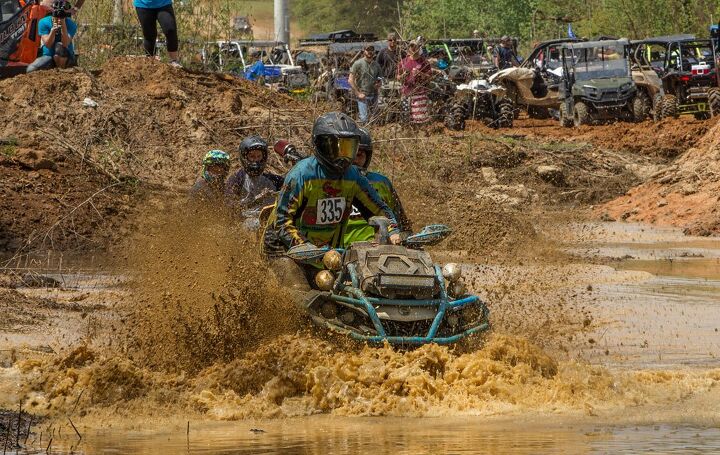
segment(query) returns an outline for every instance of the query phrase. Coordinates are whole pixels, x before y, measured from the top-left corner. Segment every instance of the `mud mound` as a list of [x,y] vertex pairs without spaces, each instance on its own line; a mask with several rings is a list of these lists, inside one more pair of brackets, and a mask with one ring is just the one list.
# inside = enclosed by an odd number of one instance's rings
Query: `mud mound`
[[[516,120],[512,131],[513,135],[537,139],[560,139],[564,141],[592,143],[597,148],[621,152],[629,152],[658,157],[668,160],[678,156],[697,143],[699,139],[715,125],[716,120],[696,120],[691,117],[685,116],[678,119],[667,118],[658,123],[649,121],[640,123],[617,122],[603,125],[588,125],[577,128],[562,128],[557,120],[538,120],[526,118]],[[491,134],[502,134],[504,130],[492,130],[476,122],[469,122],[470,130],[482,131]]]
[[716,124],[701,140],[697,141],[697,146],[691,149],[672,164],[653,175],[648,181],[629,191],[624,195],[598,209],[598,214],[617,219],[646,222],[681,227],[687,234],[702,235],[720,235],[720,125]]
[[149,188],[185,192],[197,176],[200,158],[207,150],[218,148],[233,152],[242,136],[258,133],[271,140],[282,137],[301,143],[305,141],[314,115],[312,106],[242,80],[217,74],[194,73],[176,69],[150,59],[129,57],[110,60],[99,72],[77,69],[36,73],[0,81],[0,121],[4,125],[0,150],[0,209],[4,214],[0,226],[0,249],[15,250],[29,240],[32,247],[64,249],[81,246],[98,247],[127,234],[126,218]]

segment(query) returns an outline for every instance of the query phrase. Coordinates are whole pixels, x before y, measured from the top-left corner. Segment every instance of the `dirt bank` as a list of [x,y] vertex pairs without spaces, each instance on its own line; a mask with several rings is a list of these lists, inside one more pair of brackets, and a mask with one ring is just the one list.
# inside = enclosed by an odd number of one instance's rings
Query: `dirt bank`
[[671,164],[655,173],[644,183],[598,209],[597,213],[603,216],[630,221],[640,221],[683,228],[687,234],[702,235],[720,235],[720,125],[715,124],[704,136],[688,144],[694,146]]
[[0,82],[0,121],[3,125],[0,149],[0,250],[15,250],[19,247],[65,249],[105,246],[128,234],[128,216],[149,191],[186,191],[198,174],[198,162],[206,151],[216,147],[234,152],[241,136],[257,133],[270,138],[287,137],[300,142],[306,139],[313,114],[311,106],[232,77],[187,72],[144,58],[119,58],[109,61],[101,70],[93,72],[77,69],[24,75]]

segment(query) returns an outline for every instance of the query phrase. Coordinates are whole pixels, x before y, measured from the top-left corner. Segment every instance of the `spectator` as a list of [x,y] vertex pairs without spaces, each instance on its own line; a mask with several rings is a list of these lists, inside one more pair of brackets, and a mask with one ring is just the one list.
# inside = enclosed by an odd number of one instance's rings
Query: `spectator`
[[178,59],[178,53],[179,43],[174,9],[172,4],[172,0],[134,0],[134,4],[142,30],[144,39],[143,44],[146,54],[151,57],[155,55],[157,35],[157,29],[156,22],[159,22],[166,39],[167,48],[170,60],[170,64],[177,67],[181,66]]
[[398,65],[405,56],[398,44],[399,38],[396,33],[393,32],[388,34],[388,47],[380,51],[377,57],[377,61],[381,68],[383,77],[392,80],[396,79]]
[[429,121],[428,106],[429,101],[428,96],[428,84],[431,78],[432,70],[429,63],[420,53],[420,45],[416,42],[411,42],[408,47],[408,55],[401,62],[398,69],[398,78],[402,83],[401,93],[409,105],[412,122],[418,124]]
[[38,21],[38,32],[40,36],[42,45],[41,51],[42,55],[26,68],[28,73],[39,70],[51,69],[56,67],[65,68],[76,66],[77,62],[74,50],[73,39],[77,31],[77,24],[69,16],[64,0],[56,0],[51,3],[46,1],[41,4],[50,7],[52,13]]
[[494,61],[496,67],[501,70],[512,67],[518,66],[518,60],[512,45],[512,39],[507,36],[503,36],[499,45],[496,50]]
[[363,52],[363,57],[353,63],[350,70],[349,83],[357,99],[358,109],[358,118],[361,123],[366,123],[377,102],[378,89],[380,85],[381,68],[374,59],[375,53],[374,45],[367,45]]

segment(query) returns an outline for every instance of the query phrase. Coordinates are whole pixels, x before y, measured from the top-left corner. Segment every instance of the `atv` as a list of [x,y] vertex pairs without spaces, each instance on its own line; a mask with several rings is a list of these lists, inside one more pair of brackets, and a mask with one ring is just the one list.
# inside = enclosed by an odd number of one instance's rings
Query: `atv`
[[459,265],[450,263],[442,267],[434,263],[423,247],[437,244],[450,234],[450,229],[442,225],[427,226],[420,233],[410,236],[400,245],[390,245],[388,241],[388,218],[372,217],[369,224],[377,229],[374,242],[355,242],[346,250],[331,249],[302,245],[291,248],[286,255],[299,263],[323,268],[315,274],[311,289],[305,294],[301,305],[316,326],[349,336],[353,339],[374,344],[387,343],[395,345],[452,344],[472,334],[489,330],[489,310],[479,297],[468,294]]
[[700,120],[720,115],[720,89],[718,85],[718,74],[716,66],[717,57],[715,47],[712,40],[697,39],[692,34],[652,38],[633,43],[633,78],[640,89],[636,103],[637,116],[648,117],[651,113],[656,120],[666,117],[676,117],[683,114],[691,114]]
[[514,120],[514,107],[512,101],[504,95],[506,94],[504,87],[496,85],[490,85],[486,80],[474,80],[469,83],[459,85],[455,94],[453,103],[445,119],[445,123],[448,128],[462,131],[465,127],[465,121],[470,119],[475,120],[483,120],[487,126],[495,128],[511,128]]
[[563,70],[559,51],[564,43],[580,43],[584,40],[573,38],[567,38],[543,42],[535,47],[526,60],[517,67],[500,70],[489,77],[489,83],[505,87],[507,95],[517,108],[526,109],[530,118],[543,119],[551,118],[560,107],[559,88]]
[[629,62],[629,42],[624,39],[564,44],[561,49],[561,57],[563,72],[559,91],[560,101],[560,121],[563,126],[570,127],[593,123],[602,120],[634,120],[633,105],[637,92],[637,88],[631,77]]

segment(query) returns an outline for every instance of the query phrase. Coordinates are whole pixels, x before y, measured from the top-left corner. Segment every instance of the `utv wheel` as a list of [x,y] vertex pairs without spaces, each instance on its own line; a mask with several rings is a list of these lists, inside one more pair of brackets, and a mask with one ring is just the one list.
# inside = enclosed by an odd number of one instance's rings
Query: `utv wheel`
[[663,108],[662,110],[663,96],[659,93],[655,95],[653,100],[652,113],[653,120],[657,122],[658,121],[662,120],[663,116]]
[[662,118],[669,117],[677,118],[679,114],[678,113],[678,101],[676,96],[672,95],[664,95],[662,101],[661,105],[662,109]]
[[716,116],[720,115],[720,89],[716,88],[711,88],[708,93],[708,97],[710,109],[710,116]]
[[550,111],[546,108],[532,106],[528,106],[528,116],[533,119],[538,119],[542,120],[551,118]]
[[580,101],[575,103],[573,115],[573,123],[575,127],[578,127],[590,123],[590,114],[587,106],[584,102]]
[[507,98],[503,98],[497,103],[498,118],[496,123],[499,128],[510,128],[513,126],[514,116],[514,106],[511,100]]
[[560,112],[559,117],[561,126],[566,127],[572,127],[573,125],[573,120],[572,116],[568,114],[566,105],[564,102],[560,104],[559,111]]
[[633,120],[637,122],[641,122],[647,119],[652,109],[651,101],[648,95],[644,92],[639,92],[633,100],[632,107]]
[[452,130],[459,131],[464,130],[466,126],[465,122],[466,116],[465,107],[461,104],[456,104],[451,106],[444,118],[444,122],[447,128]]

